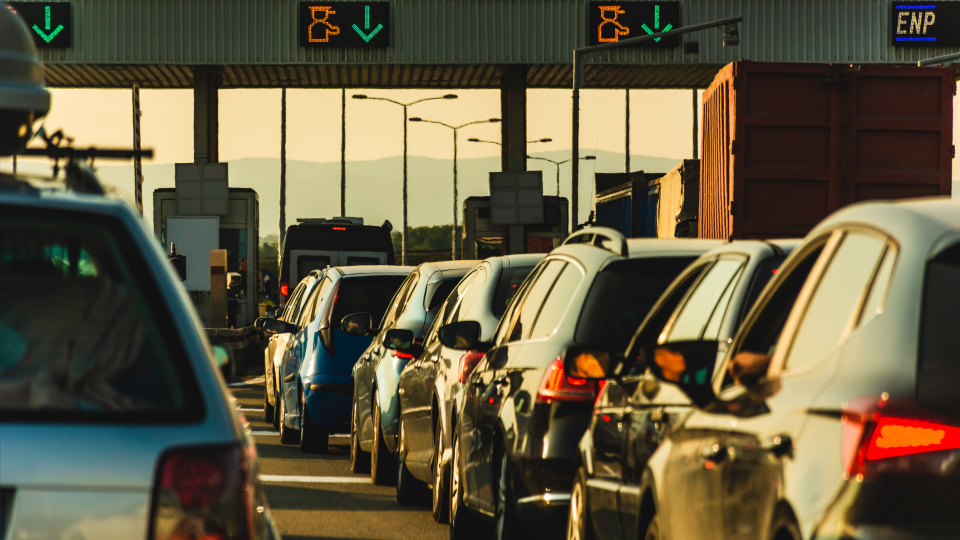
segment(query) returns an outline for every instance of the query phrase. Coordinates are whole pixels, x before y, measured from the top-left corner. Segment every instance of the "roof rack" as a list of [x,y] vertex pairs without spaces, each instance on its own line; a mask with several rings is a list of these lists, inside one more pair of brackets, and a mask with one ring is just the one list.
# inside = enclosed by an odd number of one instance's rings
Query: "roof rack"
[[610,251],[617,255],[624,256],[628,255],[628,248],[626,237],[621,233],[615,229],[604,227],[589,227],[573,233],[565,239],[562,245],[575,244],[585,244],[589,245]]

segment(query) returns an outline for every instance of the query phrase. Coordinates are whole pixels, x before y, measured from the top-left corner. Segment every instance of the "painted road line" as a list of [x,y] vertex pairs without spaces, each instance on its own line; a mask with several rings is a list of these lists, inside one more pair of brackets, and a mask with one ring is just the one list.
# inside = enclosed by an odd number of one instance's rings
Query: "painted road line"
[[272,483],[346,483],[371,484],[369,476],[334,477],[330,476],[292,476],[270,475],[260,475],[261,482]]
[[261,412],[262,414],[263,409],[261,408],[239,407],[238,407],[237,410],[245,412]]
[[280,432],[274,431],[251,431],[250,433],[251,435],[268,436],[278,436]]
[[264,377],[262,376],[256,378],[235,383],[232,383],[227,386],[231,387],[239,387],[251,385],[264,383]]

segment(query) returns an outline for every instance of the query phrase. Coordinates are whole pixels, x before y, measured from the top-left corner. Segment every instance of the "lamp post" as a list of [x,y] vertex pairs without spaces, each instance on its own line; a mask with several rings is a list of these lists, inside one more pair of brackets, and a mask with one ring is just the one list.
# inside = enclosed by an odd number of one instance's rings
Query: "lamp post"
[[457,204],[458,200],[457,179],[457,136],[458,130],[464,127],[476,124],[487,123],[497,123],[502,120],[498,118],[493,118],[465,123],[457,126],[452,126],[442,122],[423,119],[419,117],[414,117],[409,119],[410,122],[422,122],[435,124],[443,126],[452,130],[453,134],[453,217],[452,240],[452,260],[457,260],[456,251],[457,225],[458,221],[457,217],[458,211]]
[[426,101],[442,99],[457,99],[458,95],[450,94],[442,96],[423,98],[407,103],[402,103],[388,98],[378,97],[371,97],[361,94],[356,94],[351,97],[354,99],[366,99],[384,101],[392,103],[403,107],[404,114],[403,123],[403,170],[402,193],[402,218],[401,241],[401,265],[407,266],[408,262],[408,253],[406,240],[408,225],[407,198],[407,108],[418,103]]
[[[571,161],[571,158],[561,161],[556,161],[546,158],[542,157],[538,157],[527,155],[526,157],[529,159],[541,160],[546,161],[552,163],[556,166],[556,173],[557,195],[559,197],[560,178],[559,174],[560,168],[559,170],[560,165]],[[590,155],[588,156],[580,157],[579,160],[595,160],[597,156]]]

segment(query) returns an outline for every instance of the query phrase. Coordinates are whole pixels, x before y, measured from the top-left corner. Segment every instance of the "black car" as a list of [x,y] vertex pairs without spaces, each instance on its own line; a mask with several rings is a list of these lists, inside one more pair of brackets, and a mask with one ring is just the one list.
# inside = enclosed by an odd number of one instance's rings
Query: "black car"
[[578,456],[577,445],[588,425],[600,385],[566,376],[561,356],[568,347],[589,344],[625,347],[657,298],[688,264],[721,242],[702,240],[627,240],[616,230],[596,227],[576,233],[537,266],[502,319],[491,343],[478,344],[479,325],[471,320],[447,325],[440,330],[441,342],[455,349],[489,348],[466,384],[453,442],[454,474],[461,480],[457,499],[450,504],[462,510],[451,513],[451,534],[456,540],[477,530],[473,522],[478,515],[494,518],[497,539],[531,535],[541,538],[563,536],[565,517]]
[[[635,364],[616,380],[609,380],[594,409],[590,425],[580,444],[580,463],[572,489],[567,538],[572,539],[618,540],[638,538],[637,520],[640,513],[639,486],[646,462],[659,445],[666,433],[692,410],[692,403],[675,385],[658,382],[642,364]],[[748,240],[723,245],[705,254],[687,268],[670,286],[651,311],[638,331],[641,342],[646,336],[663,343],[693,339],[713,340],[719,344],[720,359],[747,312],[789,253],[799,240],[752,241]]]

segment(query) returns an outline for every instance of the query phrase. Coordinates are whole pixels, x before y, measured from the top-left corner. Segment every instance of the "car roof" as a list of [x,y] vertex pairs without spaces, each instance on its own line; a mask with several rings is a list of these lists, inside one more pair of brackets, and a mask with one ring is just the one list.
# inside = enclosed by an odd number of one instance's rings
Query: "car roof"
[[405,276],[414,270],[414,267],[406,266],[376,265],[357,265],[355,266],[339,266],[334,269],[340,274],[345,277],[349,276],[372,275],[392,275]]
[[547,255],[544,253],[537,253],[535,254],[524,254],[508,255],[496,257],[492,257],[491,259],[498,259],[501,261],[504,268],[521,267],[534,266]]
[[924,219],[937,224],[941,229],[960,230],[960,200],[942,197],[912,199],[889,201],[869,201],[855,204],[842,208],[821,222],[810,234],[814,235],[825,229],[831,228],[843,223],[855,222],[874,225],[896,236],[910,236],[917,218]]
[[121,199],[101,195],[82,193],[60,188],[55,182],[50,182],[48,188],[42,184],[24,182],[21,178],[3,174],[3,180],[15,179],[15,181],[5,182],[4,189],[0,189],[0,202],[7,204],[15,204],[25,206],[40,206],[115,214],[129,209],[129,205]]
[[802,239],[774,239],[770,240],[739,240],[725,243],[704,253],[700,258],[708,258],[727,253],[736,253],[745,254],[749,256],[758,256],[763,255],[772,249],[775,253],[777,250],[782,251],[783,255],[789,255],[802,241]]
[[448,261],[426,262],[422,263],[419,267],[427,270],[437,271],[460,270],[468,270],[473,268],[482,262],[481,260],[462,260],[458,261]]

